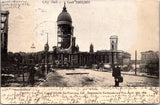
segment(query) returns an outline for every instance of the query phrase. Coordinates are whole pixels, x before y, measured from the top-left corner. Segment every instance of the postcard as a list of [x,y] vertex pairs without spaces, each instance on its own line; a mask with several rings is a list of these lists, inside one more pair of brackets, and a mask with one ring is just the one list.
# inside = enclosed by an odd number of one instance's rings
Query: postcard
[[159,103],[159,0],[1,0],[1,103],[4,104],[155,104]]

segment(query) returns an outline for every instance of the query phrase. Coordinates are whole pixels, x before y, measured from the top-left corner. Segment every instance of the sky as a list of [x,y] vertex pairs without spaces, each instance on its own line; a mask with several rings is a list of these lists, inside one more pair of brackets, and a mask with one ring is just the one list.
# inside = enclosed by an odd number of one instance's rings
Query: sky
[[[66,2],[66,7],[68,12],[72,18],[72,24],[74,27],[74,35],[76,38],[76,44],[78,44],[81,51],[89,51],[89,47],[92,42],[95,50],[110,50],[110,36],[114,35],[118,35],[118,50],[123,50],[131,53],[131,58],[134,59],[135,49],[138,53],[138,59],[140,59],[140,52],[146,51],[150,50],[159,51],[159,5],[158,0],[90,0],[89,3],[81,3],[77,4],[76,2],[70,3],[75,0],[61,0],[60,2],[56,3],[56,0],[23,0],[28,2],[29,5],[25,6],[25,5],[20,6],[20,8],[9,8],[5,6],[2,6],[2,10],[9,10],[10,14],[9,15],[9,20],[8,43],[8,51],[17,52],[21,51],[24,52],[33,52],[40,51],[44,50],[44,45],[47,40],[47,34],[48,32],[50,51],[52,51],[52,47],[57,45],[57,18],[63,9],[64,1]],[[32,50],[31,46],[34,42],[36,48]],[[54,3],[50,1],[54,1]]]

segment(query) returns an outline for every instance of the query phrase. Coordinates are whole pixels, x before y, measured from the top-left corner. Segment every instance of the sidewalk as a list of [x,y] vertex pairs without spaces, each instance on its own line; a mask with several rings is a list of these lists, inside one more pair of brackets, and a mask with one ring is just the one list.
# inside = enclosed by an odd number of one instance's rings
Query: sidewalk
[[132,71],[126,72],[122,71],[121,74],[126,75],[138,76],[151,78],[160,78],[158,76],[152,75],[148,75],[147,73],[143,73],[137,72],[137,75],[135,75],[135,72],[130,72]]
[[[154,78],[159,79],[159,76],[153,75],[149,75],[146,73],[141,72],[137,72],[137,75],[135,75],[135,72],[133,71],[121,71],[121,74],[126,75],[137,76],[145,77],[150,78]],[[103,72],[103,70],[100,71],[99,69],[92,69],[95,71]],[[112,71],[105,71],[108,72],[112,73]]]

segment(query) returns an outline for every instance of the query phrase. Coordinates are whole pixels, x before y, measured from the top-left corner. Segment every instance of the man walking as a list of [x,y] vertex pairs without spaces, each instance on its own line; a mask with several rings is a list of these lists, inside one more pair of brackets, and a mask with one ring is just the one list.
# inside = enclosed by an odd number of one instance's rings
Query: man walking
[[113,72],[112,76],[114,77],[115,81],[115,87],[118,87],[119,86],[119,82],[123,82],[123,77],[121,77],[121,70],[119,66],[120,65],[115,65],[113,68]]

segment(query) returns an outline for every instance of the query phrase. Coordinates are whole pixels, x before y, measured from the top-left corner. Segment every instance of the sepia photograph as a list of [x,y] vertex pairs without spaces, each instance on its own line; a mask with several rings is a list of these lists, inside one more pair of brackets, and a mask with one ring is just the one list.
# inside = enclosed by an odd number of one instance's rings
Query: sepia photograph
[[11,87],[30,88],[51,87],[55,88],[64,87],[83,87],[122,88],[136,87],[140,88],[149,87],[159,87],[159,0],[77,0],[5,0],[1,0],[1,87],[6,88]]

